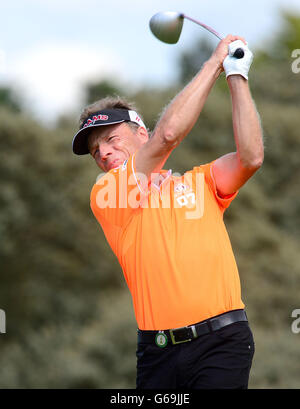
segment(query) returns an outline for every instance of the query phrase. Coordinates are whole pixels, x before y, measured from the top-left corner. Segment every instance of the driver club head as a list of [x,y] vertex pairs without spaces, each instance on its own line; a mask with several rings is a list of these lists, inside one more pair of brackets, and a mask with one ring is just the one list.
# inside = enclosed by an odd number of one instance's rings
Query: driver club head
[[151,18],[150,23],[150,28],[152,32],[157,38],[163,42],[170,44],[174,44],[178,42],[182,30],[184,19],[184,17],[182,13],[168,11],[166,12],[160,12],[156,14]]

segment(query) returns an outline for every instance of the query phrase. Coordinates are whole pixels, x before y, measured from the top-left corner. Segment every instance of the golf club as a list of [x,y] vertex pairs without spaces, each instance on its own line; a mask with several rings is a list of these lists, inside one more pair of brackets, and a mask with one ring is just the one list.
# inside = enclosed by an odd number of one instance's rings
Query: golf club
[[[166,12],[160,12],[154,15],[150,20],[150,28],[152,32],[157,38],[163,42],[170,44],[174,44],[178,42],[183,26],[184,18],[189,20],[201,26],[213,34],[222,41],[223,37],[212,28],[203,23],[188,16],[182,13],[176,12],[168,11]],[[242,48],[238,48],[232,56],[239,59],[244,57],[244,51]]]

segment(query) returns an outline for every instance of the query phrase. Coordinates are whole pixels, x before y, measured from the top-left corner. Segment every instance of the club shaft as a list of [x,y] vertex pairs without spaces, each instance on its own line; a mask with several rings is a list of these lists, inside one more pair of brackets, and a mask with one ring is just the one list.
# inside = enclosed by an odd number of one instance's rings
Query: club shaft
[[221,40],[224,38],[217,32],[212,28],[201,22],[188,16],[184,14],[181,14],[181,17],[184,18],[185,18],[201,26],[213,34],[218,38]]

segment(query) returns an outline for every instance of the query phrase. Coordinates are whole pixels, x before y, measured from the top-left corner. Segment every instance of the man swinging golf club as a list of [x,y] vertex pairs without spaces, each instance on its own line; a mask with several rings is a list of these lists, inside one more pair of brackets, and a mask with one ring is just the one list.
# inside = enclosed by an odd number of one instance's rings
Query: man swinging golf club
[[[220,41],[214,52],[199,72],[165,109],[150,137],[141,118],[132,105],[119,98],[104,98],[85,108],[81,116],[80,128],[73,140],[73,153],[80,155],[90,153],[96,163],[105,173],[93,186],[90,197],[92,210],[121,266],[132,297],[138,327],[137,370],[137,388],[185,388],[190,389],[247,388],[254,349],[253,338],[241,298],[239,274],[223,218],[224,212],[237,195],[239,190],[262,165],[264,154],[261,125],[248,85],[248,71],[252,61],[252,54],[242,37],[229,35]],[[199,116],[211,89],[222,71],[225,72],[231,95],[233,128],[236,150],[205,164],[200,164],[180,177],[162,168],[170,154],[191,131]],[[236,48],[243,48],[244,58],[233,58]]]

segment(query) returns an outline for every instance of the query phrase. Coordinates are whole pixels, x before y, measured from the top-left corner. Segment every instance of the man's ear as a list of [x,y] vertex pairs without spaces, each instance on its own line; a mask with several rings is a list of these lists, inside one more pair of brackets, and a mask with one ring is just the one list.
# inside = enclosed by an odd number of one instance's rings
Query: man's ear
[[140,126],[137,131],[137,134],[139,138],[142,143],[146,143],[148,141],[149,137],[147,130],[143,127]]

